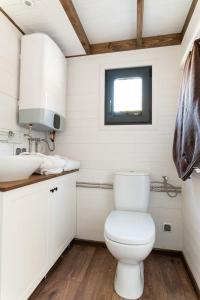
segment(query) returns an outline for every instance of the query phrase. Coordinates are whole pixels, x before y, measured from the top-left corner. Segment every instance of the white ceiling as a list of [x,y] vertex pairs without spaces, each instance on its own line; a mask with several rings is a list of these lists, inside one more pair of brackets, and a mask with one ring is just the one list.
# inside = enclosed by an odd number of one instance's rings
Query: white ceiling
[[68,56],[73,55],[86,54],[75,32],[62,7],[59,0],[33,0],[34,2],[33,6],[31,7],[24,5],[22,0],[0,0],[0,5],[5,11],[17,24],[25,33],[42,32],[47,34],[54,39],[63,51],[64,54]]
[[121,40],[130,39],[136,36],[136,27],[137,5],[137,0],[85,0],[73,0],[73,3],[90,42],[91,44],[96,43],[114,41]]
[[[32,7],[25,6],[22,0],[0,0],[0,5],[5,11],[17,24],[25,33],[40,32],[46,33],[55,40],[67,56],[73,55],[86,54],[78,38],[59,1],[60,0],[33,0],[34,4]],[[137,4],[137,0],[72,0],[74,5],[90,43],[108,42],[112,41],[130,39],[136,37]],[[182,32],[181,31],[191,4],[193,0],[144,0],[144,24],[143,37]]]
[[[76,9],[82,24],[91,43],[95,43],[112,41],[130,39],[136,37],[136,28],[137,0],[72,0]],[[193,0],[144,0],[144,25],[143,36],[152,36],[175,33],[181,32],[185,20],[191,4]]]
[[151,36],[177,33],[181,32],[184,23],[187,15],[189,11],[192,0],[145,0],[144,13],[144,22],[143,35],[144,37]]

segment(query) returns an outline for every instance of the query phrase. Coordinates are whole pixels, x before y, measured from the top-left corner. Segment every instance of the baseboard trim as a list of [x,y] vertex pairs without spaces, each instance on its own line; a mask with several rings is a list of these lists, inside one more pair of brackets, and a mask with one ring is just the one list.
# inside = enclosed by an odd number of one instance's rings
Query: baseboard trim
[[178,255],[178,257],[182,256],[182,251],[178,250],[163,249],[161,248],[153,248],[152,253],[157,254],[168,255],[177,257]]
[[[178,250],[163,249],[159,248],[154,248],[152,251],[152,253],[157,254],[167,255],[179,257],[181,258],[187,274],[191,282],[198,299],[200,299],[200,288],[199,288],[195,278],[194,277],[192,272],[182,251]],[[76,238],[71,242],[71,244],[75,244],[91,246],[100,247],[106,247],[106,246],[105,242],[90,240],[88,240]]]
[[183,252],[181,252],[181,257],[185,268],[188,276],[189,277],[193,287],[197,295],[198,299],[200,299],[200,289],[195,278],[194,277],[194,276],[188,264]]
[[72,242],[72,244],[77,244],[90,246],[101,247],[106,247],[106,246],[105,242],[90,240],[84,239],[74,238]]
[[[72,243],[79,244],[85,244],[85,245],[106,247],[106,245],[104,241],[99,241],[84,239],[74,238],[72,242]],[[182,255],[182,251],[178,250],[174,250],[158,248],[153,248],[152,252],[156,254],[171,255],[177,256],[181,256]]]

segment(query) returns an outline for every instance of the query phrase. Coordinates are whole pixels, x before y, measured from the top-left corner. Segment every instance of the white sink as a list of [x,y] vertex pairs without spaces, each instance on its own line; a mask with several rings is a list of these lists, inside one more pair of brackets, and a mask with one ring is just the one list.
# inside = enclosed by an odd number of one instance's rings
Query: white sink
[[4,182],[20,180],[26,179],[30,177],[38,168],[42,162],[41,158],[25,156],[0,156],[0,182]]

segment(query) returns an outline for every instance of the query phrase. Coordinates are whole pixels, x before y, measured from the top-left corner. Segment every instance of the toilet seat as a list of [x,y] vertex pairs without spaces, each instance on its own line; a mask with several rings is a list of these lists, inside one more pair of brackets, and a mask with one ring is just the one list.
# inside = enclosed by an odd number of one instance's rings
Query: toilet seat
[[130,245],[144,245],[152,242],[155,238],[155,225],[153,220],[150,214],[146,213],[139,212],[121,211],[112,211],[107,218],[105,225],[105,229],[104,233],[106,237],[112,241],[123,244]]

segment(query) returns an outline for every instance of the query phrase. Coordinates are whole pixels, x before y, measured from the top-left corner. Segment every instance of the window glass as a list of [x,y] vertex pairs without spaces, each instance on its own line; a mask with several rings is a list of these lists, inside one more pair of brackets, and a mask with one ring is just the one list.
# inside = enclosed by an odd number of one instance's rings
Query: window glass
[[142,113],[142,78],[132,77],[134,78],[118,78],[114,80],[114,111],[115,113],[126,112],[131,112],[138,113],[138,114]]

